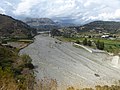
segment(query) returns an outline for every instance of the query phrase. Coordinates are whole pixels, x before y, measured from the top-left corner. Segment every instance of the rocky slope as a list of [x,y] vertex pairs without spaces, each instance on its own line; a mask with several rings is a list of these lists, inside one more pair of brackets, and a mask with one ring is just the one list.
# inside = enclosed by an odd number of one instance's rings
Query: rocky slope
[[57,26],[55,22],[48,18],[27,18],[23,21],[32,27],[35,28],[39,31],[46,31],[51,30],[57,28]]

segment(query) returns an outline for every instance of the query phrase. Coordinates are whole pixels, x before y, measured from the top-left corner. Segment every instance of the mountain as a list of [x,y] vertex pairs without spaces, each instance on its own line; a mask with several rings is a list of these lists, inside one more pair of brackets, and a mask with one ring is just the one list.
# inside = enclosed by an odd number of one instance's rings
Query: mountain
[[39,31],[48,31],[54,29],[56,29],[58,27],[56,23],[50,19],[48,18],[26,18],[24,21],[25,23],[38,30]]
[[58,22],[55,23],[60,27],[65,27],[76,26],[75,24],[71,23]]
[[31,28],[31,27],[26,24],[23,22],[19,20],[17,20],[11,17],[6,15],[0,14],[0,36],[5,37],[21,38],[27,38],[35,35],[36,34],[36,30]]
[[88,31],[95,32],[100,32],[113,33],[120,33],[120,22],[108,21],[93,21],[95,22],[91,22],[82,26],[76,27],[79,32],[90,32]]

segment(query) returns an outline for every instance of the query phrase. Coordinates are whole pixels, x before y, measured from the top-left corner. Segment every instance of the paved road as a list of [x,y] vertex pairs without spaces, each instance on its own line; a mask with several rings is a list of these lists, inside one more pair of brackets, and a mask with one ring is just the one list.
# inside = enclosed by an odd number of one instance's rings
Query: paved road
[[21,54],[25,53],[30,55],[30,56],[33,60],[33,64],[38,66],[37,71],[39,72],[36,72],[37,78],[42,79],[40,78],[47,77],[52,78],[57,80],[58,84],[58,88],[59,87],[63,88],[60,90],[64,90],[66,87],[71,85],[77,87],[87,87],[96,85],[101,84],[101,85],[106,84],[108,85],[113,84],[118,80],[120,80],[120,69],[112,66],[111,62],[112,58],[112,57],[106,54],[100,53],[91,53],[83,49],[73,47],[71,43],[69,43],[61,42],[53,38],[44,36],[38,35],[33,43],[24,49],[20,51]]

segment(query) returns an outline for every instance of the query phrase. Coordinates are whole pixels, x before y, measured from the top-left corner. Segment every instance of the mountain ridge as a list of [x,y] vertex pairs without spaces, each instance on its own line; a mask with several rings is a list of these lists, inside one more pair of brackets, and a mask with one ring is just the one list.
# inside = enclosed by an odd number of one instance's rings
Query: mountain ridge
[[24,37],[25,38],[30,37],[35,35],[36,33],[35,29],[31,28],[30,26],[23,22],[19,20],[13,18],[13,17],[2,14],[0,14],[0,36],[7,37],[19,37],[17,38]]
[[73,28],[73,27],[77,29],[78,32],[91,32],[89,31],[94,32],[98,32],[96,33],[100,32],[113,33],[113,34],[120,33],[120,22],[112,21],[94,21],[80,26],[74,26],[69,28]]
[[26,18],[24,21],[24,22],[33,28],[37,29],[37,31],[48,31],[53,29],[57,29],[58,27],[54,21],[48,18]]

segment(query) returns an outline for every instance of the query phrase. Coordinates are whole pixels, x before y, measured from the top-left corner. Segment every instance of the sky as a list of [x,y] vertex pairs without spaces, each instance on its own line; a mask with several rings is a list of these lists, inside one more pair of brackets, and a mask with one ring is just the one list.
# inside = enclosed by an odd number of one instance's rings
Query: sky
[[24,17],[41,18],[50,18],[54,20],[60,22],[58,21],[72,23],[81,24],[97,20],[112,21],[120,21],[120,0],[0,0],[0,13],[3,14],[9,15],[19,19]]

